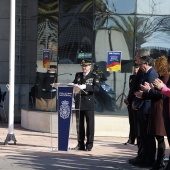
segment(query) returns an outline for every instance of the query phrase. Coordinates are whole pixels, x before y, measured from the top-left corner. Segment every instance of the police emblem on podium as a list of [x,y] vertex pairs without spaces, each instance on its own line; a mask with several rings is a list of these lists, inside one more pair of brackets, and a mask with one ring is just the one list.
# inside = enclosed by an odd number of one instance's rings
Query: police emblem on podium
[[72,112],[72,101],[73,91],[73,87],[58,87],[58,120],[58,150],[65,151],[69,150],[68,149],[69,132],[70,128],[70,120]]
[[65,100],[61,102],[61,105],[59,109],[59,113],[61,118],[65,119],[69,118],[69,117],[71,113],[71,111],[69,105],[69,101],[68,101]]

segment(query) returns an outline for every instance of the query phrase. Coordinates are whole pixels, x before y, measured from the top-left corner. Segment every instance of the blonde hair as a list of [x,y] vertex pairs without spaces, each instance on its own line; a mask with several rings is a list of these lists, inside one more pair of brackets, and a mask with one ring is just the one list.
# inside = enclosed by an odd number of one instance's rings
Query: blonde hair
[[168,69],[168,62],[166,57],[164,56],[160,56],[162,57],[158,57],[155,61],[155,68],[158,74],[161,76],[168,74],[169,74]]

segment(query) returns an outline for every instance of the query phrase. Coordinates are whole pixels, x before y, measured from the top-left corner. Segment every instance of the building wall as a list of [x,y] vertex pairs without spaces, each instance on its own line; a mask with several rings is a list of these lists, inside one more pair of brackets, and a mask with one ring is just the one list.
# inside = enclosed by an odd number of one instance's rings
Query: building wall
[[[21,108],[28,108],[29,94],[30,87],[35,83],[36,64],[37,54],[37,0],[16,0],[16,49],[15,54],[16,52],[15,61],[15,92],[14,121],[16,122],[20,122],[21,116]],[[1,24],[0,31],[0,70],[0,85],[2,92],[7,90],[6,86],[9,82],[9,49],[10,27],[10,0],[0,0],[0,26]],[[8,107],[9,103],[9,93],[7,93],[6,104],[5,102],[7,114],[9,109]]]

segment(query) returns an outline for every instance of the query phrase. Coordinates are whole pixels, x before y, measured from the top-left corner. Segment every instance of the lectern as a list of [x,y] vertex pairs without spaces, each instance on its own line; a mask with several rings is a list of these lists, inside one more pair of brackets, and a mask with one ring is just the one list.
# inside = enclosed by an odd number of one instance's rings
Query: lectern
[[81,93],[81,90],[78,85],[75,85],[71,83],[69,84],[64,84],[57,83],[53,84],[53,86],[58,89],[58,99],[57,103],[58,117],[58,150],[63,151],[67,151],[68,149],[69,134],[70,128],[70,120],[72,113],[72,106],[74,93]]

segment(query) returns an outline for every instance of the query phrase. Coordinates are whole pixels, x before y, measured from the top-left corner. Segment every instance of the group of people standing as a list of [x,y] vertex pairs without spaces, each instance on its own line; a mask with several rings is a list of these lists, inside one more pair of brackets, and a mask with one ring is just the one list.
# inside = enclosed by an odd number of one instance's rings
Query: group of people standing
[[[158,84],[163,83],[169,86],[170,84],[170,77],[168,61],[167,57],[160,53],[158,58],[154,59],[150,56],[150,52],[146,49],[140,49],[136,51],[135,62],[135,68],[138,68],[134,75],[130,77],[130,88],[128,96],[125,100],[125,102],[128,106],[129,117],[130,125],[130,130],[129,139],[128,143],[134,144],[136,138],[138,150],[137,155],[135,158],[129,160],[129,163],[139,167],[149,167],[153,170],[164,170],[162,169],[170,170],[170,164],[169,161],[166,167],[164,163],[165,149],[165,145],[164,136],[170,137],[169,132],[170,131],[169,100],[161,90],[162,90]],[[156,150],[156,146],[158,146],[157,153]],[[155,144],[157,140],[157,145]]]
[[[128,107],[130,126],[130,130],[129,139],[128,143],[133,144],[137,141],[138,152],[136,157],[129,160],[129,163],[141,167],[151,167],[151,170],[170,170],[170,159],[166,167],[164,163],[165,149],[165,145],[164,136],[167,136],[170,145],[170,75],[170,64],[168,64],[168,58],[160,53],[159,57],[154,59],[150,56],[150,52],[146,49],[138,49],[135,56],[134,74],[130,76],[129,83],[129,91],[128,96],[124,101]],[[100,85],[100,79],[99,75],[95,72],[91,71],[92,61],[88,60],[82,60],[81,64],[82,68],[82,72],[76,73],[73,83],[80,85],[83,91],[75,96],[76,101],[75,106],[76,109],[80,109],[76,115],[77,117],[77,127],[78,145],[71,149],[78,150],[82,150],[91,151],[93,147],[94,137],[94,93],[99,91]],[[51,75],[54,72],[50,72],[50,78],[54,81],[55,77]],[[85,119],[87,126],[84,125]],[[48,92],[46,88],[44,92]],[[85,135],[87,139],[85,143],[85,141]],[[158,149],[155,148],[158,146]],[[47,98],[49,98],[46,94]],[[51,103],[47,101],[47,103]],[[50,88],[51,91],[51,85]]]

